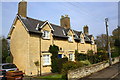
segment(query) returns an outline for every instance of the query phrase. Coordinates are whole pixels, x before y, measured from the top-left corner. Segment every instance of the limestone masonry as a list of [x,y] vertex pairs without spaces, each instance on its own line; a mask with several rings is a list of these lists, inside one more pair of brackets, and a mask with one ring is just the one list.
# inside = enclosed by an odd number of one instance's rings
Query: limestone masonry
[[[55,45],[59,46],[60,49],[58,57],[61,58],[66,57],[64,56],[68,57],[69,60],[74,61],[75,61],[75,56],[74,54],[76,49],[80,53],[86,54],[88,50],[93,50],[95,54],[96,51],[97,53],[97,48],[95,43],[93,35],[90,35],[89,33],[89,29],[87,25],[83,27],[83,33],[82,31],[78,31],[71,29],[70,24],[70,19],[68,15],[62,16],[61,17],[60,22],[60,26],[58,25],[53,24],[48,21],[44,21],[38,20],[28,17],[27,16],[27,2],[25,1],[20,1],[18,5],[18,13],[15,18],[12,26],[8,35],[8,37],[10,40],[10,50],[13,57],[13,63],[15,63],[19,69],[23,71],[27,75],[32,75],[43,74],[51,72],[51,66],[50,68],[51,62],[51,53],[48,52],[50,45],[56,44]],[[38,60],[39,64],[37,67],[35,64]]]

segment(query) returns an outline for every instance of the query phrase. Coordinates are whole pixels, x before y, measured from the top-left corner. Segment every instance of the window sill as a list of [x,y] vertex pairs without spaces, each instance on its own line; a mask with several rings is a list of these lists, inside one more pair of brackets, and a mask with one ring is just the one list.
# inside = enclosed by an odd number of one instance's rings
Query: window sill
[[43,67],[48,67],[52,65],[50,65],[43,65]]
[[69,43],[73,43],[73,41],[68,41]]
[[45,40],[50,40],[50,38],[41,38]]
[[85,43],[80,43],[83,44]]

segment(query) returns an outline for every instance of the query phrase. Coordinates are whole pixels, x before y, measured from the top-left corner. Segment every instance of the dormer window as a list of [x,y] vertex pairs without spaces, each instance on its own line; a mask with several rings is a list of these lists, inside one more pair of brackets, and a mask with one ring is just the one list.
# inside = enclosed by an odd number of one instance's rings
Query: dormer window
[[81,37],[81,43],[84,43],[84,37]]
[[93,41],[92,39],[91,44],[94,44],[94,40]]
[[66,35],[64,30],[62,30],[63,34]]
[[79,38],[78,37],[75,33],[74,38],[75,39]]
[[73,42],[72,36],[68,36],[68,40],[69,42]]
[[42,34],[43,39],[50,39],[50,32],[45,30],[44,32],[43,30],[43,36]]

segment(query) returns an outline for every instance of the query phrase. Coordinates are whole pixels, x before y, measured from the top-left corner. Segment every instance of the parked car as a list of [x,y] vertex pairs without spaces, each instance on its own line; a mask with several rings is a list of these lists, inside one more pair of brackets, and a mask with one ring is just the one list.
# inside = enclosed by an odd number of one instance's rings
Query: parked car
[[5,76],[7,71],[18,71],[18,69],[15,64],[9,63],[2,63],[4,64],[0,64],[0,80],[5,80]]
[[16,65],[11,63],[2,63],[4,64],[0,64],[0,70],[5,70],[6,72],[9,71],[17,71],[18,69]]

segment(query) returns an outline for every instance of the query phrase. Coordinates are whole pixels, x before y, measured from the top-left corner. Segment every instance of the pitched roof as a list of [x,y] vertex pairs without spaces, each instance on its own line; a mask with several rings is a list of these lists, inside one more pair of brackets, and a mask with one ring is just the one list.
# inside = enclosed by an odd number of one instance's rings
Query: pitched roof
[[[34,33],[42,33],[40,31],[36,29],[38,27],[38,23],[40,28],[46,21],[43,21],[35,19],[28,17],[26,17],[26,18],[19,15],[17,15],[19,18],[23,23],[29,32]],[[57,25],[50,23],[51,26],[54,31],[53,32],[53,36],[56,37],[68,38],[67,33],[70,29],[65,29],[65,28],[58,25]],[[82,32],[83,31],[79,31],[73,30],[74,34],[75,33],[74,37],[75,39],[80,41],[80,35]],[[90,41],[90,39],[92,35],[87,35],[89,36],[85,36],[85,41]]]

